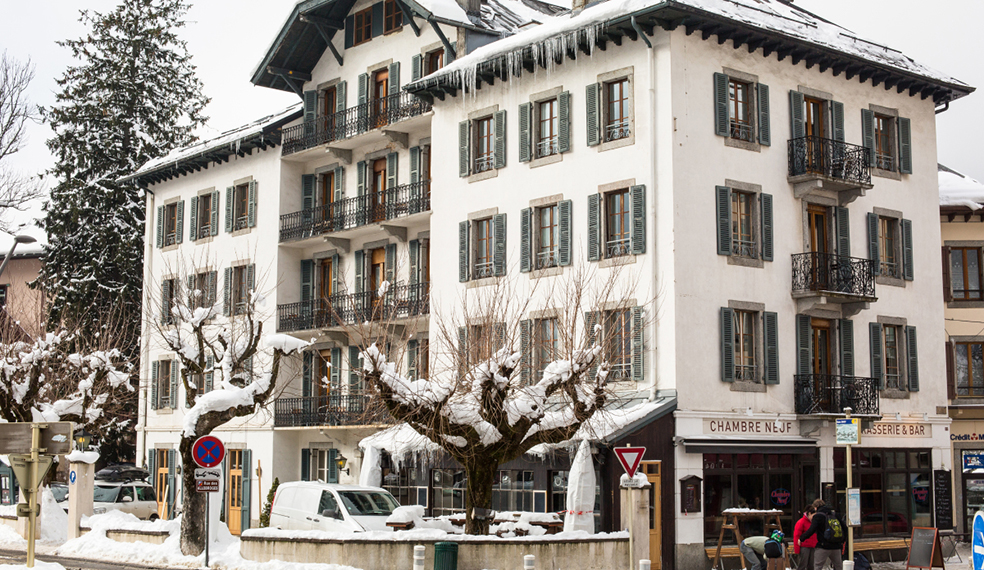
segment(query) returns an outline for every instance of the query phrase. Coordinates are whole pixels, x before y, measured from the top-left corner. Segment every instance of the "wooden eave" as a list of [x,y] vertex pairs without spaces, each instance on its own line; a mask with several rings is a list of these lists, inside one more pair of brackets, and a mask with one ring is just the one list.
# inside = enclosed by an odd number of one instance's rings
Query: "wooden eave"
[[[822,74],[829,70],[835,77],[843,75],[847,81],[857,77],[861,84],[871,78],[875,87],[883,85],[886,90],[894,89],[899,93],[908,92],[910,97],[933,98],[934,104],[939,105],[969,94],[976,89],[960,83],[949,83],[926,77],[839,51],[743,23],[672,0],[668,0],[634,13],[619,16],[606,22],[605,33],[596,34],[593,46],[588,46],[582,33],[577,50],[568,51],[566,59],[576,59],[579,53],[590,54],[592,47],[605,51],[609,42],[621,45],[621,37],[627,37],[634,41],[638,38],[631,21],[633,17],[647,35],[652,36],[656,27],[669,32],[682,27],[688,36],[698,32],[703,40],[708,41],[714,38],[720,46],[731,40],[734,49],[746,48],[750,54],[759,51],[766,58],[775,53],[779,61],[789,58],[794,65],[804,61],[808,70],[817,67]],[[454,95],[461,86],[454,83],[450,75],[442,75],[435,78],[417,82],[408,86],[409,91],[430,101],[436,98],[443,100],[445,94]],[[504,80],[510,75],[501,71],[507,67],[505,55],[499,55],[478,64],[476,71],[476,88],[481,89],[485,77],[491,74]],[[524,68],[516,70],[515,75],[533,71],[536,66],[547,68],[547,61],[534,61],[533,47],[527,46],[522,53]]]
[[945,217],[947,222],[951,223],[956,222],[968,222],[975,221],[984,222],[984,209],[979,209],[975,210],[967,206],[940,206],[940,212],[941,218]]

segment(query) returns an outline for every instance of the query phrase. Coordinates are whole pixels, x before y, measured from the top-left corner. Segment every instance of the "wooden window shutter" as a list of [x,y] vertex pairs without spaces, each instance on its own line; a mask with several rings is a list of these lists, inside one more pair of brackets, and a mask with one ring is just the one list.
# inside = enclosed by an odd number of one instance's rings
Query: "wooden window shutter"
[[343,167],[340,166],[335,168],[334,173],[334,178],[333,201],[341,201],[344,197],[344,175],[345,171]]
[[[246,281],[248,285],[248,293],[250,294],[256,291],[255,277],[255,264],[251,264],[246,266]],[[251,302],[249,296],[246,300]]]
[[770,385],[776,385],[780,383],[778,351],[778,317],[776,312],[763,312],[763,318],[764,340],[764,361],[765,365],[764,376],[764,383]]
[[914,258],[913,247],[912,224],[911,220],[907,219],[902,219],[900,225],[902,236],[902,244],[903,276],[905,280],[910,281],[914,280],[914,271],[913,262]]
[[833,131],[833,137],[834,141],[845,142],[844,114],[844,107],[843,103],[835,101],[830,101],[831,116],[831,120]]
[[570,131],[570,92],[564,91],[558,95],[558,148],[560,153],[568,152],[571,148]]
[[849,210],[845,207],[836,207],[837,252],[838,256],[849,257],[851,253],[850,242],[850,233]]
[[[210,230],[211,237],[218,235],[219,227],[219,201],[220,191],[215,191],[211,193],[211,207]],[[203,235],[198,237],[204,237]]]
[[470,225],[468,221],[463,221],[459,223],[459,282],[467,282],[469,279],[469,251]]
[[533,228],[532,227],[532,208],[522,208],[520,214],[520,227],[521,231],[520,254],[520,272],[525,273],[530,272],[533,266],[532,259],[533,252],[532,239]]
[[761,253],[763,261],[773,261],[774,255],[773,220],[773,196],[770,194],[760,194],[761,220],[761,238],[762,240]]
[[156,239],[157,247],[161,249],[164,245],[164,213],[165,207],[160,205],[157,209],[157,224]]
[[588,196],[588,261],[597,261],[601,259],[601,209],[602,195],[596,193]]
[[876,389],[881,389],[883,385],[882,337],[882,327],[878,322],[869,323],[870,361],[870,375],[874,380]]
[[494,168],[498,169],[506,166],[506,133],[507,129],[506,122],[506,110],[501,110],[494,113],[493,119],[494,125]]
[[[354,15],[349,15],[345,18],[344,25],[344,29],[345,33],[344,40],[344,46],[346,50],[352,47],[354,43]],[[301,480],[307,480],[306,478]]]
[[409,284],[412,285],[419,283],[419,265],[420,243],[418,239],[408,241],[409,261]]
[[301,481],[310,481],[310,467],[311,449],[304,448],[306,449],[301,449]]
[[399,184],[398,179],[398,163],[399,154],[395,152],[387,154],[386,158],[387,164],[387,177],[386,181],[388,189],[396,188]]
[[385,251],[385,276],[390,285],[389,291],[391,295],[395,290],[396,257],[397,249],[397,244],[387,244]]
[[730,137],[729,95],[729,77],[721,73],[713,73],[714,93],[714,110],[715,134],[719,136]]
[[208,297],[207,297],[209,305],[214,305],[217,301],[217,271],[212,271],[207,274],[207,287],[208,291],[207,293]]
[[[156,410],[159,408],[158,395],[159,369],[159,362],[153,360],[151,370],[151,387],[150,406],[152,410]],[[151,473],[153,477],[155,474]]]
[[183,232],[184,210],[184,201],[179,201],[176,205],[176,232],[175,239],[176,243],[183,243]]
[[337,466],[338,449],[332,448],[327,450],[328,458],[327,457],[328,468],[327,483],[332,484],[338,484],[338,464]]
[[467,120],[459,122],[459,177],[467,177],[470,173],[470,121]]
[[951,248],[948,246],[942,246],[942,251],[941,255],[942,261],[943,293],[944,301],[949,302],[953,300],[952,287],[951,264]]
[[854,339],[854,334],[853,321],[846,319],[840,319],[838,323],[841,376],[855,376]]
[[233,273],[233,268],[227,267],[224,271],[224,293],[223,314],[229,317],[232,313],[231,306],[232,302],[231,297],[231,293]]
[[732,252],[731,240],[732,236],[731,223],[731,188],[723,186],[716,186],[716,197],[717,241],[717,254],[730,256]]
[[302,303],[308,303],[313,299],[314,281],[314,261],[307,259],[301,260],[301,282],[300,299]]
[[332,261],[331,288],[333,296],[337,296],[341,294],[340,289],[341,284],[339,280],[340,262],[340,257],[337,253],[332,256]]
[[205,393],[212,391],[214,384],[214,360],[213,356],[206,356],[206,369],[204,373],[204,384],[203,388]]
[[315,206],[315,196],[316,176],[312,174],[304,174],[302,177],[302,210],[312,210]]
[[898,127],[899,159],[899,172],[903,174],[912,174],[911,130],[911,119],[899,117],[897,120]]
[[365,259],[366,255],[364,250],[356,250],[354,254],[355,287],[356,293],[362,293],[365,289],[364,275],[365,271]]
[[419,341],[417,340],[409,340],[407,343],[407,377],[412,381],[418,380],[417,365],[418,361]]
[[572,239],[571,235],[572,211],[572,200],[565,200],[558,203],[559,225],[559,254],[558,265],[563,267],[572,265]]
[[226,232],[233,232],[234,228],[233,214],[234,198],[234,187],[227,187],[226,192],[225,224]]
[[796,139],[801,138],[806,136],[805,121],[804,95],[797,91],[790,91],[790,106],[791,128],[791,138]]
[[251,514],[251,501],[252,497],[251,484],[252,477],[251,454],[251,450],[245,449],[242,453],[242,477],[240,503],[241,505],[241,530],[247,530],[250,528]]
[[179,389],[179,384],[178,380],[179,376],[179,361],[175,359],[171,361],[170,372],[170,398],[169,407],[172,409],[178,409]]
[[252,228],[256,226],[256,212],[257,190],[257,183],[255,180],[251,180],[248,185],[248,226]]
[[336,86],[336,105],[335,112],[343,112],[347,107],[346,103],[347,91],[347,81],[342,80]]
[[813,373],[812,362],[812,333],[811,316],[797,313],[796,318],[797,365],[797,375],[809,375]]
[[589,379],[593,380],[597,377],[600,360],[604,359],[605,355],[603,340],[599,338],[599,334],[596,328],[600,323],[602,316],[601,311],[587,311],[584,313],[585,323],[585,336],[588,346],[592,347],[598,344],[602,344],[602,354],[594,360],[589,370]]
[[528,162],[532,159],[531,124],[532,103],[523,103],[519,105],[518,115],[519,123],[519,162]]
[[362,197],[365,193],[366,181],[366,161],[359,161],[356,166],[357,174],[357,195]]
[[874,165],[875,144],[874,129],[874,112],[869,109],[861,109],[862,121],[862,139],[863,145],[868,154],[868,165]]
[[422,58],[421,54],[416,54],[412,56],[411,63],[412,64],[411,77],[412,81],[416,81],[422,77]]
[[341,378],[341,348],[337,347],[331,348],[331,359],[329,373],[329,387],[331,391],[339,390]]
[[916,327],[912,326],[905,326],[907,361],[908,368],[907,370],[909,391],[919,391],[918,349],[917,344],[917,336]]
[[872,213],[867,213],[866,217],[868,236],[868,258],[873,263],[872,271],[874,275],[879,275],[880,271],[879,232],[879,215]]
[[197,235],[198,225],[197,220],[198,222],[198,196],[192,196],[190,199],[190,212],[189,235],[189,241],[196,241],[198,237]]
[[372,6],[371,34],[373,38],[380,36],[384,34],[384,21],[385,17],[384,8],[384,2],[378,2]]
[[635,306],[631,310],[632,321],[631,325],[632,341],[631,348],[632,352],[631,357],[631,376],[634,381],[639,382],[643,381],[644,377],[644,339],[643,312],[642,307]]
[[644,254],[646,251],[646,225],[647,220],[646,199],[646,187],[642,185],[631,186],[629,191],[630,195],[631,205],[632,224],[631,231],[631,254]]
[[[525,386],[531,384],[532,372],[532,363],[535,359],[532,339],[533,333],[533,321],[529,319],[524,319],[520,321],[520,349],[521,359],[519,365],[519,372],[521,385]],[[534,378],[533,382],[539,380]]]
[[586,86],[585,99],[586,111],[587,147],[600,145],[601,139],[600,131],[601,127],[599,101],[601,89],[601,85],[597,83],[591,83]]
[[421,154],[419,146],[409,148],[409,157],[410,183],[415,185],[420,182],[420,158]]
[[504,276],[506,273],[506,213],[494,215],[493,218],[494,246],[493,255],[493,268],[495,276]]
[[947,383],[947,397],[949,400],[953,400],[957,398],[956,391],[955,367],[954,362],[955,357],[953,344],[948,341],[945,345],[946,377]]
[[368,103],[368,92],[369,74],[363,73],[358,75],[358,91],[357,102],[358,108],[357,112],[358,126],[358,132],[363,132],[367,129]]
[[771,128],[770,109],[769,86],[760,83],[757,87],[758,126],[758,139],[760,144],[764,146],[771,146]]
[[389,65],[388,88],[388,94],[391,96],[399,95],[400,91],[400,61],[395,61]]
[[360,350],[358,346],[349,346],[349,387],[350,391],[359,391],[361,386],[361,377],[360,373],[361,365]]
[[734,382],[734,352],[733,309],[725,307],[720,308],[720,315],[721,367],[722,381],[729,382]]
[[304,134],[307,136],[313,135],[315,131],[316,125],[318,94],[317,90],[308,90],[303,92],[303,108]]
[[161,323],[167,325],[170,320],[172,304],[172,281],[168,279],[163,279],[161,285]]

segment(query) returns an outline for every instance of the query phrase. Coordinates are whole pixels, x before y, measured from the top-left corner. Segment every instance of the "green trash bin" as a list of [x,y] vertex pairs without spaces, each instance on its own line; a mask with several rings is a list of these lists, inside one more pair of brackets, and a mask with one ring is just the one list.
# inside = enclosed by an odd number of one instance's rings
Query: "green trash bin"
[[457,570],[457,562],[458,544],[454,542],[435,542],[434,559],[434,570]]

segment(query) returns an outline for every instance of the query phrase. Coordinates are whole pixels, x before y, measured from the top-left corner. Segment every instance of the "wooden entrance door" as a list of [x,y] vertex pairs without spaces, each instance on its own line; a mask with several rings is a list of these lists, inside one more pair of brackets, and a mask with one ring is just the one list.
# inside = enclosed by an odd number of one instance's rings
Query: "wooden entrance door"
[[832,371],[831,350],[831,322],[825,319],[812,318],[811,322],[812,338],[812,370],[815,393],[818,397],[818,401],[825,410],[830,408],[832,393],[832,379],[830,375]]
[[649,509],[649,541],[651,568],[657,570],[661,569],[661,535],[662,531],[661,516],[661,461],[642,461],[639,468],[641,472],[645,474],[650,484]]
[[241,533],[242,507],[243,450],[231,450],[227,450],[228,456],[228,472],[227,491],[226,520],[230,533],[237,536]]
[[807,164],[811,172],[822,172],[823,158],[823,147],[820,139],[825,138],[824,117],[824,111],[825,101],[805,96],[805,103],[804,126],[808,142],[807,147]]
[[154,474],[158,517],[163,520],[167,520],[169,513],[167,498],[170,490],[168,488],[169,479],[168,460],[168,449],[157,449],[153,451],[156,453],[156,474]]
[[388,77],[388,70],[385,69],[377,72],[374,77],[373,88],[373,93],[374,113],[376,117],[374,126],[379,127],[388,124],[387,105],[387,99],[389,82]]

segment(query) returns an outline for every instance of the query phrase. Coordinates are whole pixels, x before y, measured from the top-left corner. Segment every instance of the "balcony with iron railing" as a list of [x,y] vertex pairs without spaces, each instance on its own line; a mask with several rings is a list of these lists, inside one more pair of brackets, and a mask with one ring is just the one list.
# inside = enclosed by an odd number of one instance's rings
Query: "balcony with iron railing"
[[474,263],[472,278],[476,280],[495,276],[494,265],[494,261],[483,261]]
[[796,375],[794,380],[795,408],[797,414],[810,415],[842,415],[844,408],[850,407],[854,416],[880,416],[879,394],[876,379],[826,374],[808,374],[806,375]]
[[624,238],[620,238],[612,239],[606,242],[606,258],[625,256],[631,254],[631,240],[628,236]]
[[736,120],[733,117],[730,121],[730,128],[731,138],[747,142],[753,142],[752,135],[752,127],[750,123]]
[[611,142],[627,138],[631,135],[630,124],[627,118],[626,119],[608,124],[605,129],[605,142]]
[[492,153],[477,156],[474,162],[474,173],[476,174],[486,172],[494,169],[495,158]]
[[554,136],[543,138],[537,142],[536,153],[536,158],[542,158],[560,153],[559,140],[558,136],[554,134]]
[[559,252],[557,248],[553,248],[551,249],[537,252],[536,257],[536,270],[545,269],[555,267],[559,265],[558,258]]
[[280,242],[300,240],[359,227],[374,223],[389,221],[410,216],[430,210],[430,179],[389,188],[381,192],[374,192],[333,202],[312,208],[282,215],[280,219]]
[[318,116],[313,120],[285,128],[282,137],[282,155],[288,155],[349,138],[430,112],[432,105],[408,93],[402,92],[373,100],[333,114]]
[[380,295],[375,290],[348,294],[337,294],[330,297],[279,305],[277,309],[277,332],[294,332],[329,328],[369,322],[388,321],[410,318],[429,314],[429,282],[411,284],[398,283],[390,287],[385,294]]
[[820,191],[841,192],[850,193],[847,199],[842,199],[841,204],[846,203],[863,194],[865,190],[872,188],[870,166],[870,154],[865,147],[813,135],[788,140],[788,181],[795,185],[794,193],[797,198]]
[[843,303],[868,302],[877,300],[875,295],[874,262],[867,259],[835,255],[830,253],[810,252],[792,255],[792,293],[795,298],[814,297],[826,297],[826,302]]
[[381,401],[366,394],[331,394],[323,396],[279,398],[274,401],[274,427],[310,427],[374,425],[392,423],[392,418]]

